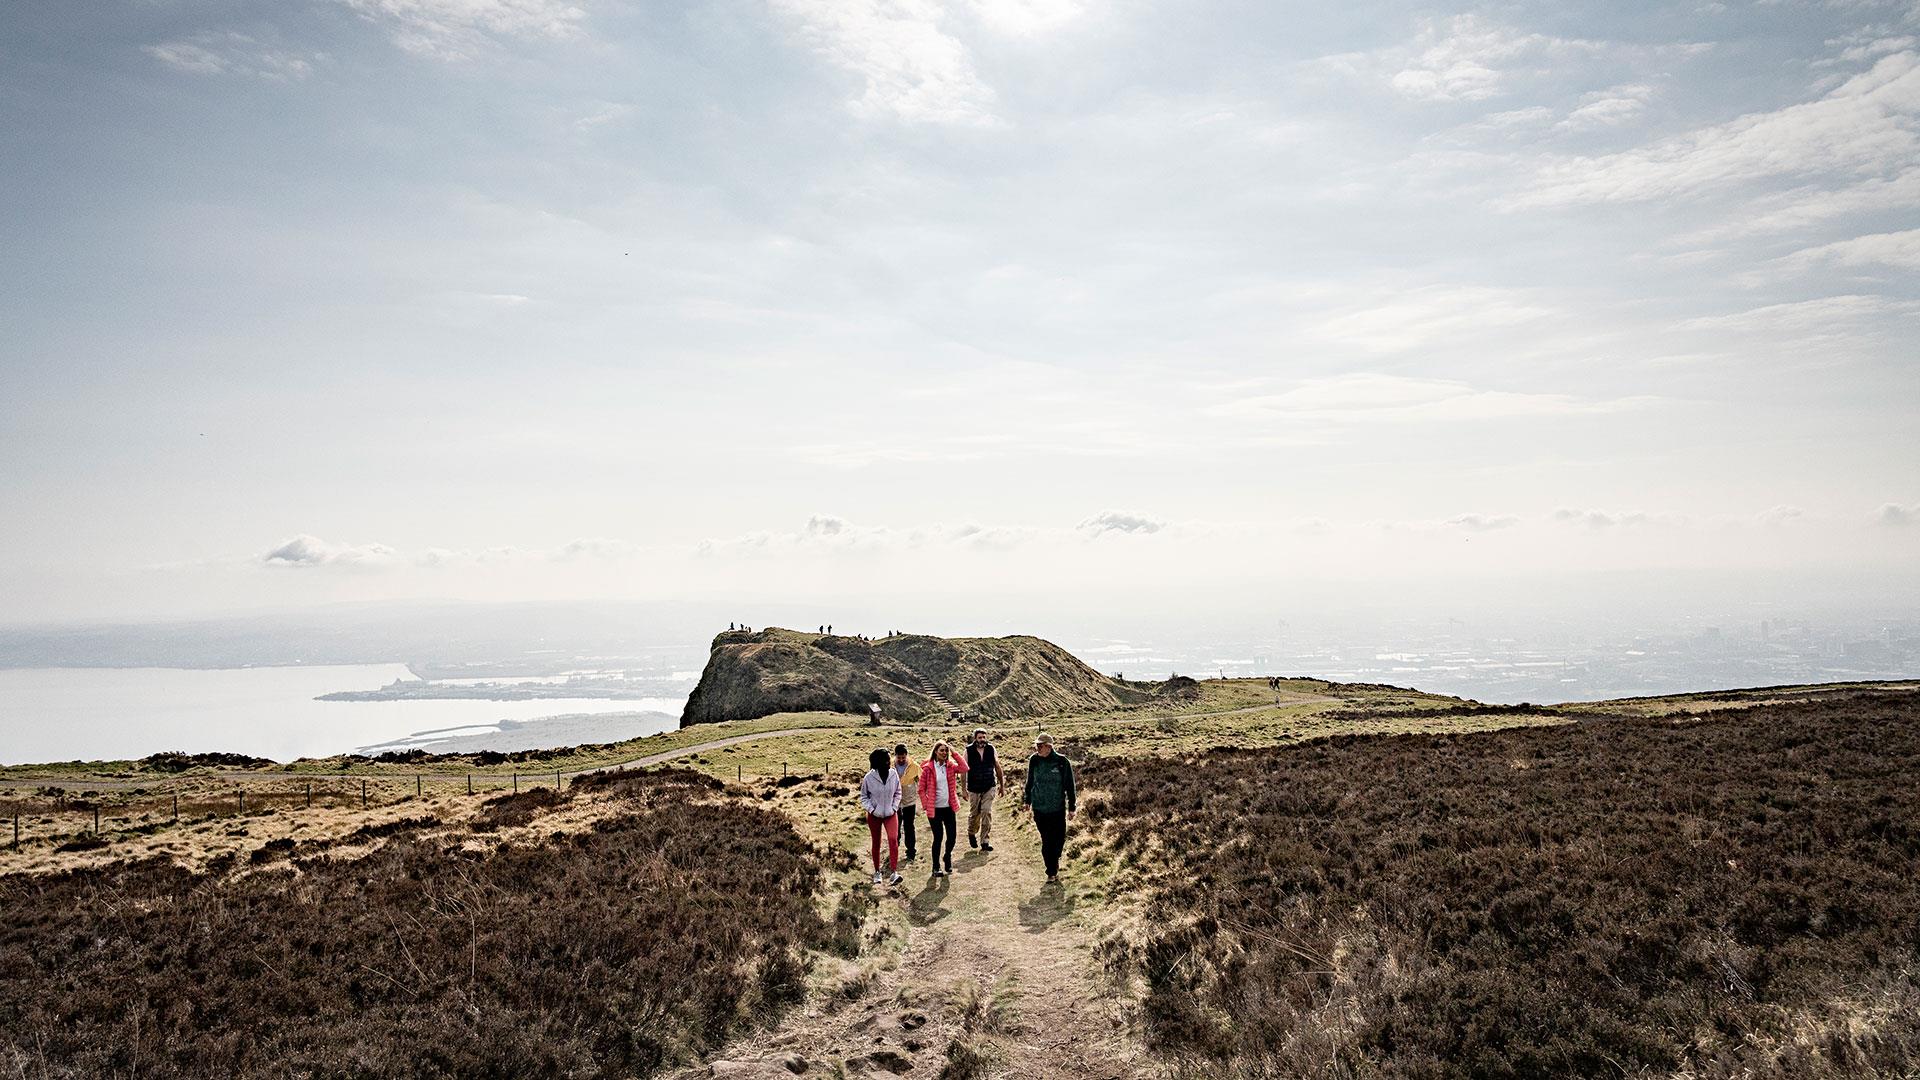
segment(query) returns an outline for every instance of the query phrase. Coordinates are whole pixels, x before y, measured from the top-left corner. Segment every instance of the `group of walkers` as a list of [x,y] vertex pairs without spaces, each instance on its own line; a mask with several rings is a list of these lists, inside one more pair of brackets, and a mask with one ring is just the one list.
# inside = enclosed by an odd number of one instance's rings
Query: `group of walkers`
[[[958,754],[947,740],[935,742],[928,760],[915,764],[905,743],[897,744],[890,755],[884,746],[871,751],[869,772],[863,777],[858,798],[869,829],[874,884],[900,884],[900,842],[904,833],[907,863],[916,860],[915,818],[924,813],[930,825],[932,877],[951,876],[959,812],[964,805],[967,814],[969,846],[990,854],[994,803],[1005,787],[1005,776],[986,728],[975,728]],[[1067,825],[1078,808],[1072,763],[1055,751],[1050,734],[1038,734],[1027,767],[1020,806],[1031,811],[1042,840],[1042,854],[1049,884],[1057,882]],[[884,867],[880,856],[884,836],[887,855]]]

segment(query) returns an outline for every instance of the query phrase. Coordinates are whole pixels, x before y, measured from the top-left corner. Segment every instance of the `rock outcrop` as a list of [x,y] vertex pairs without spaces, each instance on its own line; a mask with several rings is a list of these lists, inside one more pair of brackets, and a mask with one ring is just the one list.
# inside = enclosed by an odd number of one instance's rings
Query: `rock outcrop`
[[1120,684],[1095,671],[1053,643],[1035,637],[963,638],[905,635],[872,640],[771,628],[754,632],[730,631],[716,635],[708,663],[681,716],[681,726],[753,718],[783,712],[826,711],[863,713],[876,702],[891,719],[914,720],[945,717],[947,709],[936,698],[943,698],[960,712],[993,721],[1105,709],[1146,700],[1150,691]]

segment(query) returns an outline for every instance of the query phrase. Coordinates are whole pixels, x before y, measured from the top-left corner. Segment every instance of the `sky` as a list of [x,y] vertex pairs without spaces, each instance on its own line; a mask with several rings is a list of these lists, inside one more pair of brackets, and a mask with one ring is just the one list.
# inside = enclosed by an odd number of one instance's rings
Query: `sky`
[[288,0],[275,4],[137,0],[0,7],[0,621],[146,618],[401,598],[811,601],[861,596],[924,611],[959,603],[1125,608],[1138,597],[1263,607],[1360,595],[1685,605],[1690,583],[1724,601],[1759,592],[1827,594],[1920,613],[1920,4],[1865,1],[1651,4],[1607,0],[1456,7],[1106,0]]

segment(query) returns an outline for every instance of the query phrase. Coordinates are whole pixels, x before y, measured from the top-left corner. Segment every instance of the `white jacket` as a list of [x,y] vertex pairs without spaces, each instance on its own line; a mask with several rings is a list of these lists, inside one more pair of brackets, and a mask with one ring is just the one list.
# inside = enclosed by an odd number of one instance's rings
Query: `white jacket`
[[860,806],[870,815],[881,818],[890,817],[897,813],[901,804],[901,786],[898,774],[891,767],[886,770],[884,778],[879,772],[870,769],[861,782],[860,795]]

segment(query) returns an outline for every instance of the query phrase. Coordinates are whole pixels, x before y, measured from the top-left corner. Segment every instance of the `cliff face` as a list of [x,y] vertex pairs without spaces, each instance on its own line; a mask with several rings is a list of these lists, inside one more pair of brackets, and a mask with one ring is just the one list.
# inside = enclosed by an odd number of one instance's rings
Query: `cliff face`
[[1142,692],[1113,682],[1053,644],[1034,637],[958,638],[906,635],[872,641],[771,628],[763,631],[722,633],[715,638],[708,663],[684,711],[680,726],[758,717],[775,713],[814,710],[864,713],[870,703],[879,702],[888,718],[906,720],[943,719],[947,709],[924,689],[930,685],[957,709],[991,720],[1038,717],[1063,712],[1101,709],[1141,700]]

